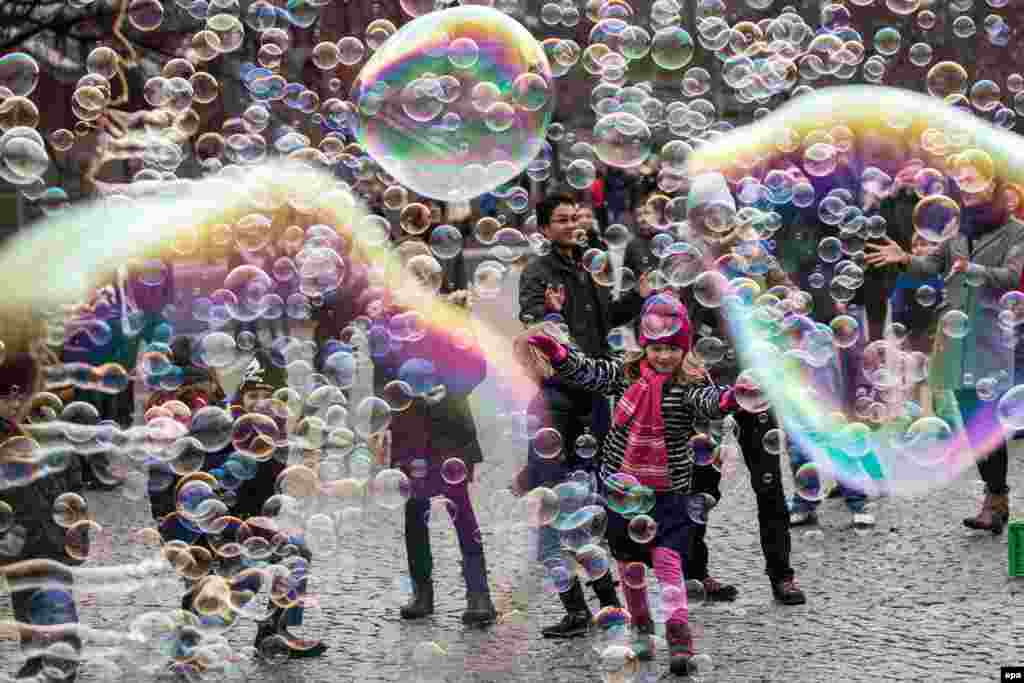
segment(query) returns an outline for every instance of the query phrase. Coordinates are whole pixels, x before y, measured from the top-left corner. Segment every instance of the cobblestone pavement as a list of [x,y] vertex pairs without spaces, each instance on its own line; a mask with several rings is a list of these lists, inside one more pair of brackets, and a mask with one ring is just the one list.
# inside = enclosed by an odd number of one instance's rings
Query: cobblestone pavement
[[[982,487],[974,471],[923,497],[882,499],[872,503],[879,525],[870,533],[855,532],[841,500],[823,503],[818,530],[794,530],[793,564],[809,599],[807,606],[783,607],[773,603],[763,568],[752,492],[742,468],[724,484],[725,498],[713,515],[709,534],[713,574],[741,587],[736,603],[690,607],[700,651],[712,656],[713,666],[705,681],[857,681],[902,680],[998,681],[999,665],[1024,664],[1024,580],[1007,579],[1007,537],[966,531],[959,519],[976,511]],[[459,620],[465,606],[457,544],[450,524],[443,514],[432,515],[438,612],[431,620],[408,624],[397,618],[405,563],[400,514],[377,510],[342,529],[336,545],[316,549],[310,589],[321,608],[306,611],[306,628],[331,646],[325,657],[272,667],[255,661],[239,680],[375,683],[379,681],[554,682],[627,681],[631,678],[602,678],[595,637],[564,642],[541,639],[540,627],[561,617],[558,601],[526,573],[526,530],[515,524],[517,503],[504,489],[523,456],[522,447],[502,441],[499,431],[482,424],[485,459],[474,488],[495,599],[504,619],[487,630],[468,630]],[[111,648],[112,657],[88,662],[80,681],[146,680],[137,667],[144,660],[129,648],[117,655],[118,639],[132,619],[147,611],[175,609],[180,585],[166,582],[158,587],[129,593],[77,591],[83,624],[113,636],[112,642],[87,641],[87,658]],[[146,502],[128,500],[118,492],[88,492],[90,509],[106,530],[86,567],[120,566],[138,561],[139,551],[128,541],[131,530],[150,524]],[[672,680],[663,648],[652,666],[640,671],[632,681]],[[226,635],[233,648],[251,646],[256,626],[250,621],[237,624]],[[1024,491],[1021,442],[1011,447],[1011,487]],[[11,673],[14,643],[0,641],[0,673]],[[481,416],[497,389],[486,383],[475,396]],[[426,662],[415,655],[430,651],[430,642],[440,647]],[[1024,512],[1024,500],[1015,493],[1014,509]]]
[[[820,532],[794,531],[794,565],[810,600],[805,607],[775,606],[763,574],[752,495],[742,470],[728,484],[710,529],[714,574],[740,585],[741,597],[734,603],[692,608],[701,651],[711,655],[714,667],[706,681],[759,681],[996,680],[1000,664],[1024,663],[1024,581],[1007,578],[1007,540],[961,529],[958,519],[974,511],[980,487],[973,473],[926,497],[885,499],[874,503],[879,526],[867,535],[854,532],[842,502],[826,502],[821,511]],[[307,611],[307,626],[331,645],[326,657],[277,666],[255,665],[245,679],[263,681],[373,682],[378,681],[601,681],[595,638],[563,642],[542,640],[539,627],[561,616],[556,597],[545,593],[524,573],[525,532],[510,524],[515,501],[502,491],[516,459],[492,443],[476,492],[496,602],[503,613],[522,610],[487,630],[467,630],[459,621],[464,602],[455,537],[445,516],[436,514],[432,526],[438,589],[438,614],[423,623],[403,623],[396,612],[403,598],[399,579],[405,568],[400,516],[382,513],[370,515],[357,527],[343,530],[337,547],[320,549],[314,564],[311,590],[319,599],[320,609]],[[130,620],[145,611],[176,608],[179,591],[174,583],[127,595],[78,593],[84,624],[121,634]],[[97,543],[94,566],[123,565],[139,557],[127,541],[130,530],[146,522],[144,504],[125,500],[119,493],[88,493],[90,508],[111,535],[114,545]],[[117,669],[90,662],[80,679],[87,681],[118,680]],[[251,645],[255,628],[251,622],[235,626],[226,636],[233,646]],[[637,675],[637,681],[670,680],[663,651],[653,666]],[[423,664],[413,658],[417,647],[434,642],[447,653]],[[144,680],[129,656],[117,658],[123,681]],[[1019,491],[1024,485],[1021,468],[1014,466],[1013,481]],[[0,657],[15,653],[8,642],[0,645]],[[1020,447],[1014,447],[1013,463],[1020,463]]]

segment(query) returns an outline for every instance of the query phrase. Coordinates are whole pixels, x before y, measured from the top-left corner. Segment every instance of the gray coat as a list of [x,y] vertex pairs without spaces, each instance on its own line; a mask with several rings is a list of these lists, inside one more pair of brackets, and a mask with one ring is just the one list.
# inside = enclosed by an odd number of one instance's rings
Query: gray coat
[[[946,298],[938,312],[939,317],[951,310],[960,310],[968,316],[969,332],[962,340],[951,339],[939,331],[940,346],[932,360],[932,381],[949,390],[958,390],[1005,370],[1012,379],[1014,372],[1014,349],[1006,342],[1012,335],[1001,330],[998,321],[1000,296],[1019,287],[1024,256],[1024,223],[1012,219],[1001,227],[976,239],[970,254],[966,236],[959,235],[943,243],[935,254],[911,259],[907,272],[919,277],[942,276],[948,273],[955,259],[962,257],[984,268],[984,281],[980,287],[969,286],[963,272],[953,276],[946,284]],[[964,383],[967,376],[974,380]]]

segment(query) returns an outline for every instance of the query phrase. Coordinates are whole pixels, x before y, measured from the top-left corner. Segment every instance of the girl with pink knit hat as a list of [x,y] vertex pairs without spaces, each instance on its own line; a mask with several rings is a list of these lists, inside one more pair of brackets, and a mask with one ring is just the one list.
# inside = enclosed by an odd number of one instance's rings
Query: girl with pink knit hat
[[562,381],[616,398],[616,407],[612,427],[602,445],[599,474],[608,506],[607,540],[618,564],[626,601],[639,637],[634,642],[634,652],[642,659],[653,658],[653,623],[644,585],[645,566],[652,567],[660,583],[667,616],[666,630],[672,674],[686,675],[695,651],[689,624],[684,574],[691,533],[697,524],[706,523],[706,514],[719,498],[720,473],[711,462],[696,462],[690,440],[696,433],[696,420],[718,420],[737,408],[731,388],[713,384],[701,365],[689,352],[691,345],[690,323],[686,307],[672,294],[658,293],[647,298],[641,315],[639,343],[643,350],[620,360],[593,359],[544,335],[530,336],[529,343],[549,358],[553,368]]

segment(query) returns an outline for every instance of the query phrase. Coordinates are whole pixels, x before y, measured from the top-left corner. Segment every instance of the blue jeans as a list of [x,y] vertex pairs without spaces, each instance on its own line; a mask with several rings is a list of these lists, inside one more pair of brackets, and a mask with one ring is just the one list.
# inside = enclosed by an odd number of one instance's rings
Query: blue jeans
[[[862,492],[848,486],[841,481],[838,484],[840,493],[845,500],[848,509],[853,513],[859,513],[864,511],[867,500],[867,496]],[[790,465],[794,476],[800,467],[813,461],[795,441],[791,441],[789,445]],[[821,502],[808,500],[795,494],[790,498],[789,509],[791,513],[807,513],[815,511]]]

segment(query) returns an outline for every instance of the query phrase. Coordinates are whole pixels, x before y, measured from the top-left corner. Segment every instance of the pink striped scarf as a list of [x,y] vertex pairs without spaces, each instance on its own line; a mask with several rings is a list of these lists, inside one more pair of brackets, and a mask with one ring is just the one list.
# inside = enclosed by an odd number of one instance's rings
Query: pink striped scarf
[[622,428],[628,426],[627,444],[621,471],[637,478],[642,485],[662,491],[672,488],[668,465],[668,455],[665,437],[665,427],[661,406],[664,384],[671,379],[671,374],[659,374],[644,359],[641,363],[641,378],[631,386],[617,404],[614,417],[615,427]]

